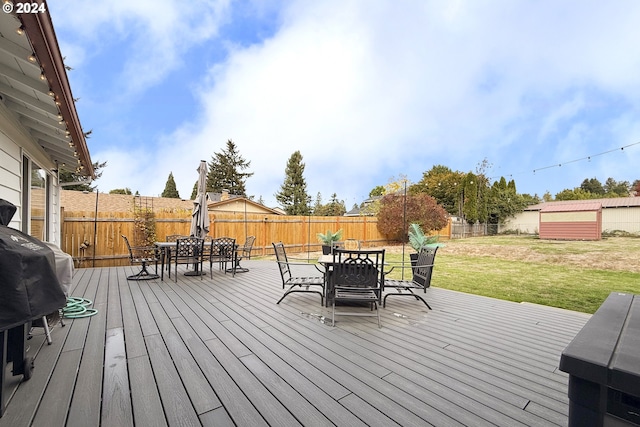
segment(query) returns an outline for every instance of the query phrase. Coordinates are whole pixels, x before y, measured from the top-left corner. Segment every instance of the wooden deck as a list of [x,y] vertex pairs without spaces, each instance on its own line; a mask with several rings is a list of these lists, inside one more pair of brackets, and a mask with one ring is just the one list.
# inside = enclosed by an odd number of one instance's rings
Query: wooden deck
[[[292,294],[279,305],[274,304],[284,292],[274,261],[251,260],[244,263],[251,271],[233,276],[215,270],[213,279],[180,275],[177,285],[172,280],[127,281],[125,277],[138,270],[130,267],[76,269],[72,296],[90,298],[98,312],[94,317],[64,321],[67,325],[53,330],[53,345],[46,345],[40,328],[29,342],[29,354],[37,356],[32,379],[19,384],[0,422],[3,426],[248,426],[321,426],[460,425],[539,426],[568,424],[567,375],[557,370],[561,352],[590,317],[584,314],[530,304],[520,304],[433,288],[427,292],[432,311],[410,298],[390,297],[382,314],[382,329],[377,328],[375,317],[338,317],[335,329],[330,326],[330,310],[321,306],[318,294]],[[22,377],[12,377],[16,385]]]

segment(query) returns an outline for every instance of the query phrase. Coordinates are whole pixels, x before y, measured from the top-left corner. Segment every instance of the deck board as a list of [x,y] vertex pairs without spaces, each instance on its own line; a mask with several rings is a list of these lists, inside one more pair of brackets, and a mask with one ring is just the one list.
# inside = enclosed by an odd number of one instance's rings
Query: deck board
[[567,376],[557,369],[561,352],[591,316],[527,303],[520,304],[430,287],[425,297],[434,310],[411,298],[389,297],[386,309],[381,309],[382,329],[372,318],[338,317],[335,328],[330,326],[331,308],[322,307],[317,294],[292,293],[281,304],[275,304],[283,292],[275,261],[245,260],[248,273],[225,274],[214,266],[213,277],[185,276],[181,265],[177,283],[171,280],[130,281],[125,278],[136,272],[136,267],[78,269],[75,273],[71,295],[90,299],[99,314],[86,318],[65,320],[66,326],[53,329],[53,345],[47,345],[40,333],[30,341],[29,353],[37,356],[33,379],[19,384],[0,422],[0,426],[201,425],[255,426],[342,425],[402,426],[446,425],[551,426],[568,424]]

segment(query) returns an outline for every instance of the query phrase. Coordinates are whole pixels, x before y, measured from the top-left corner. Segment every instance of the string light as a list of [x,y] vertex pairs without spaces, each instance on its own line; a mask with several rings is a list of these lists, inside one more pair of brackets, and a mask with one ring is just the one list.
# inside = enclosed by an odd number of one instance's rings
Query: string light
[[[551,165],[533,169],[534,176],[538,171],[540,171],[553,168],[560,167],[564,164],[564,165],[586,160],[590,162],[593,157],[601,156],[607,154],[620,150],[620,151],[624,151],[625,148],[631,147],[640,144],[640,141],[635,143],[627,145],[599,153],[561,163]],[[520,172],[518,173],[505,175],[511,177],[522,174],[527,172]],[[489,177],[489,179],[497,179],[500,177],[494,176],[493,177]]]

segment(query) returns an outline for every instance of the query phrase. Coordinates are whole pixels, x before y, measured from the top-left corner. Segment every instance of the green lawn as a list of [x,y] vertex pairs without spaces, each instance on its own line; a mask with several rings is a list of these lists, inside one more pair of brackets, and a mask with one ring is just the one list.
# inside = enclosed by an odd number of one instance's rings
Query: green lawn
[[[640,239],[617,237],[594,242],[574,241],[546,241],[531,237],[507,236],[495,236],[464,239],[444,242],[445,246],[438,250],[431,286],[519,302],[530,302],[589,313],[594,313],[611,292],[640,293]],[[386,262],[399,262],[402,255],[389,250]]]

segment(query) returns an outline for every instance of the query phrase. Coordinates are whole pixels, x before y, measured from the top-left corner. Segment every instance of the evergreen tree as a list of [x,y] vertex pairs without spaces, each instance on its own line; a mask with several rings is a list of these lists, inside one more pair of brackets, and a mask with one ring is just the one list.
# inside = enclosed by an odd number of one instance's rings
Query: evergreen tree
[[288,160],[285,172],[285,178],[284,183],[280,186],[280,191],[275,194],[276,199],[280,205],[288,215],[309,215],[311,212],[310,206],[311,198],[307,193],[306,188],[306,182],[303,176],[305,165],[302,161],[302,156],[300,151],[295,151]]
[[165,185],[165,188],[161,195],[161,197],[170,198],[180,198],[179,194],[177,190],[175,181],[172,172],[170,172],[167,181]]
[[619,182],[614,179],[610,177],[606,181],[604,185],[605,195],[612,197],[625,197],[629,196],[631,185],[628,181],[621,181]]
[[[91,177],[86,176],[60,169],[58,173],[60,183],[68,183],[77,182],[77,185],[65,185],[64,190],[84,191],[93,192],[96,187],[89,185],[93,182]],[[107,162],[101,163],[97,161],[92,163],[96,180],[100,178],[103,173],[98,171],[107,166]]]
[[599,180],[595,178],[585,179],[582,183],[580,187],[583,191],[591,193],[595,195],[601,196],[605,194],[605,190]]
[[378,185],[371,190],[369,194],[369,198],[372,198],[378,196],[383,196],[385,193],[385,187],[380,185]]
[[464,218],[468,223],[472,224],[479,221],[478,204],[478,177],[470,171],[465,177],[463,182],[462,197],[463,202],[462,211]]
[[323,208],[322,201],[322,197],[320,192],[318,192],[316,196],[316,199],[313,208],[312,212],[314,215],[321,216],[324,214],[322,212]]
[[515,187],[515,183],[512,179],[507,185],[505,178],[501,177],[499,181],[494,182],[489,192],[488,203],[488,222],[493,224],[504,223],[506,219],[513,216],[517,213],[522,211],[529,203],[533,198],[529,195],[527,199],[522,195],[517,194]]
[[250,167],[250,161],[246,161],[239,153],[235,144],[232,140],[228,140],[225,149],[218,153],[215,153],[209,165],[209,172],[207,178],[206,187],[208,192],[220,193],[224,190],[228,190],[230,194],[246,197],[246,192],[245,183],[247,178],[251,177],[254,173],[241,172]]
[[195,200],[197,196],[198,186],[198,182],[196,179],[196,182],[194,184],[191,195],[190,200]]

